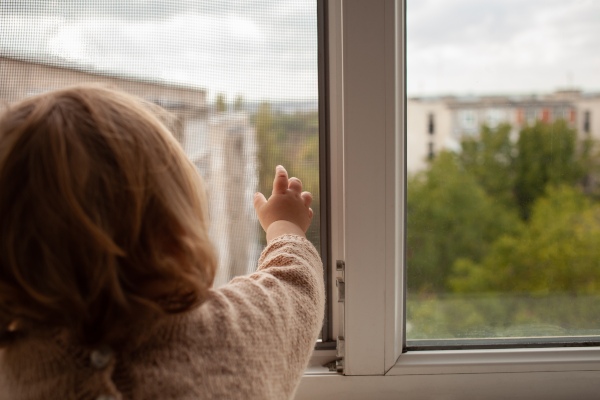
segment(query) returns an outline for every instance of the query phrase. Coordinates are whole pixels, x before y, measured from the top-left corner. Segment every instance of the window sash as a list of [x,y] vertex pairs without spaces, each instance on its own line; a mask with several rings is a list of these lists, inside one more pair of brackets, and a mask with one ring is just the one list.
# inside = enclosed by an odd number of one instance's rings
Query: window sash
[[[364,388],[388,387],[400,393],[400,386],[418,389],[424,397],[437,394],[435,382],[445,382],[448,396],[464,393],[465,387],[454,383],[463,382],[475,395],[460,398],[489,398],[492,389],[506,394],[506,377],[511,376],[516,383],[509,391],[527,393],[532,398],[557,398],[565,387],[574,390],[572,398],[584,398],[590,387],[599,390],[600,347],[566,347],[420,351],[406,351],[404,331],[405,327],[404,244],[403,232],[405,163],[405,72],[404,51],[405,39],[405,0],[329,0],[328,4],[330,169],[331,213],[331,260],[345,260],[345,302],[342,308],[336,307],[335,269],[330,280],[333,336],[343,336],[345,341],[344,377],[319,366],[336,359],[335,352],[315,352],[315,359],[299,390],[298,398],[323,398],[331,390],[359,394],[357,382],[361,382]],[[532,389],[531,384],[544,382],[543,387]],[[323,396],[307,397],[319,389]]]

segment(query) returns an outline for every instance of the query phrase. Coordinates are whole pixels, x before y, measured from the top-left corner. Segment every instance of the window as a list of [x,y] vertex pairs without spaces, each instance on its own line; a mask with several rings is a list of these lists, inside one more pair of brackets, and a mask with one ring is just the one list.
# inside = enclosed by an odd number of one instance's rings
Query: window
[[590,127],[591,125],[590,117],[591,117],[589,109],[584,112],[583,125],[583,132],[587,134],[589,134],[591,131]]
[[504,109],[498,108],[490,108],[485,111],[486,117],[485,124],[491,128],[495,128],[502,123],[509,121],[509,117]]
[[428,154],[427,156],[429,160],[433,160],[434,156],[435,156],[434,147],[434,143],[432,142],[431,141],[428,145]]
[[[485,6],[461,1],[443,6],[445,14],[442,23],[440,11],[433,2],[407,0],[407,95],[415,99],[421,89],[412,84],[412,80],[435,82],[434,62],[424,56],[424,51],[439,52],[435,56],[446,68],[443,97],[434,84],[428,89],[429,95],[438,97],[440,102],[459,104],[459,119],[465,132],[475,132],[461,139],[458,148],[442,143],[436,149],[436,158],[423,169],[408,174],[406,184],[407,197],[406,230],[407,305],[406,325],[407,347],[489,346],[491,342],[499,346],[536,346],[600,342],[600,280],[599,253],[587,251],[600,236],[600,203],[589,185],[589,177],[599,177],[593,166],[599,162],[598,144],[585,135],[585,111],[583,133],[575,129],[573,112],[584,102],[600,106],[600,98],[593,96],[596,80],[595,74],[582,74],[578,89],[561,89],[562,82],[547,70],[559,70],[570,64],[570,58],[559,57],[545,63],[535,60],[520,66],[508,65],[496,53],[510,52],[517,57],[532,52],[526,41],[553,38],[547,48],[568,48],[557,33],[544,33],[559,23],[567,29],[577,29],[588,11],[587,6],[570,7],[560,4],[548,5],[542,13],[549,19],[536,19],[541,10],[524,2],[517,11],[503,0],[486,1]],[[528,101],[529,126],[520,129],[496,106],[502,104],[516,111]],[[568,123],[553,120],[552,109],[562,103],[570,113]],[[574,49],[581,63],[593,62],[588,47],[582,44]],[[548,73],[547,79],[534,82],[532,76]],[[415,117],[411,108],[407,107],[407,120]],[[563,12],[572,15],[568,20],[558,15]],[[453,127],[439,124],[440,132]],[[471,86],[471,77],[477,77],[477,86]],[[472,15],[461,15],[461,11],[472,10]],[[452,31],[454,36],[445,36],[444,31]],[[420,150],[408,147],[408,153]]]
[[[404,247],[405,177],[405,98],[407,91],[405,51],[406,4],[401,0],[329,0],[322,16],[327,22],[325,49],[328,99],[326,108],[330,130],[328,156],[331,165],[328,176],[330,235],[327,240],[331,248],[331,261],[339,260],[339,268],[330,271],[331,335],[338,338],[339,350],[318,349],[297,394],[298,399],[355,399],[440,398],[483,399],[524,398],[533,399],[596,398],[599,389],[600,351],[594,347],[571,347],[532,349],[469,349],[418,351],[407,349],[408,322],[405,314],[404,261],[410,250]],[[219,125],[219,118],[215,118],[215,129],[222,129],[234,136],[231,145],[233,149],[245,148],[235,136],[243,127]],[[436,137],[442,134],[441,129],[452,118],[436,114]],[[207,94],[207,114],[217,109],[216,92]],[[344,280],[345,300],[337,306],[340,293],[334,284]],[[199,154],[197,166],[202,169],[211,164]],[[224,102],[230,110],[235,91],[226,95]],[[204,129],[201,123],[189,123],[196,130]],[[281,24],[293,26],[297,16]],[[8,29],[4,15],[0,29]],[[8,36],[1,34],[0,43],[4,42]],[[304,74],[293,75],[301,81]],[[4,82],[0,88],[2,94],[6,87]],[[421,24],[423,30],[432,24]],[[8,71],[3,64],[0,73]],[[243,54],[243,47],[235,54]]]
[[471,109],[462,110],[458,111],[458,116],[459,130],[465,135],[476,135],[478,127],[477,115],[475,111]]
[[429,134],[432,135],[435,133],[435,124],[434,115],[433,113],[429,113],[428,116],[428,123],[427,125],[428,129],[427,129]]
[[[334,333],[343,337],[338,355],[344,376],[315,367],[309,370],[298,391],[298,399],[341,398],[350,399],[443,398],[480,399],[526,398],[530,399],[595,398],[598,388],[597,375],[600,370],[600,351],[593,346],[530,348],[461,348],[437,350],[411,349],[406,334],[409,328],[405,306],[404,259],[410,256],[411,249],[404,247],[404,158],[406,153],[404,127],[411,124],[404,117],[406,88],[410,83],[405,80],[404,40],[405,6],[402,1],[384,0],[375,1],[345,0],[329,2],[329,26],[331,157],[331,178],[332,258],[346,261],[344,269],[333,274],[345,280],[345,301],[334,314]],[[436,137],[446,123],[440,116],[436,122]],[[334,360],[337,355],[316,352],[327,360]],[[449,16],[439,10],[440,22]],[[418,27],[425,29],[433,24],[421,23]],[[525,110],[529,107],[525,101],[518,107]],[[332,285],[334,302],[338,296]]]
[[[169,112],[170,117],[165,121],[204,179],[209,194],[211,236],[218,250],[220,264],[214,286],[223,285],[234,276],[252,272],[264,243],[264,235],[255,217],[252,202],[254,192],[270,193],[275,165],[284,164],[290,174],[301,178],[305,188],[313,194],[314,219],[307,235],[327,262],[326,216],[326,159],[322,154],[326,146],[324,103],[323,59],[318,57],[323,45],[318,42],[324,3],[316,0],[295,0],[252,2],[139,0],[107,1],[0,1],[0,105],[50,90],[81,83],[97,82],[119,88],[160,106]],[[328,318],[321,339],[329,340]]]

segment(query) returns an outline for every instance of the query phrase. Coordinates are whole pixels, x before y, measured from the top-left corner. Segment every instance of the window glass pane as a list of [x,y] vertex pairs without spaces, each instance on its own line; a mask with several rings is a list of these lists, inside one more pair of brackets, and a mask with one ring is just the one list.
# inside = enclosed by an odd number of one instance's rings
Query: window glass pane
[[600,3],[591,1],[549,1],[407,0],[407,309],[407,342],[428,339],[600,336],[600,73],[600,24]]
[[220,266],[215,285],[223,284],[233,276],[253,271],[265,237],[254,215],[251,198],[257,189],[269,195],[276,164],[285,165],[291,175],[301,177],[306,190],[312,191],[315,216],[308,237],[319,249],[319,163],[317,11],[316,0],[211,1],[139,0],[82,1],[66,0],[0,1],[0,105],[45,91],[84,82],[99,82],[123,89],[160,105],[171,113],[170,128],[205,180],[209,193],[212,237],[219,250]]

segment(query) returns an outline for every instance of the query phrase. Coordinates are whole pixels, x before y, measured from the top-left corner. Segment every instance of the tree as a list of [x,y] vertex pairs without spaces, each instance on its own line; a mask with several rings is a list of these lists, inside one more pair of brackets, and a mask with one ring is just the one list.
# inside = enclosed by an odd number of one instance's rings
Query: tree
[[581,149],[581,154],[580,158],[584,173],[582,181],[582,186],[586,195],[587,195],[596,200],[600,200],[600,142],[592,138],[588,137],[582,140],[580,147]]
[[283,162],[282,148],[281,143],[278,143],[277,137],[278,135],[271,106],[268,102],[263,102],[259,107],[254,119],[258,148],[259,180],[259,190],[267,196],[271,193],[272,184],[275,168],[275,166]]
[[577,188],[570,186],[548,186],[546,195],[538,199],[532,209],[530,220],[513,234],[506,234],[495,243],[486,257],[479,262],[472,259],[463,259],[456,262],[449,284],[455,292],[466,293],[490,292],[513,293],[524,293],[542,295],[553,293],[569,293],[573,294],[600,293],[600,206],[594,203]]
[[517,156],[515,162],[515,194],[522,218],[527,219],[530,215],[530,209],[537,199],[543,195],[547,185],[559,185],[564,184],[573,186],[580,182],[585,175],[582,163],[577,154],[576,137],[576,131],[568,127],[566,122],[561,119],[551,124],[539,122],[532,126],[524,128],[521,132],[517,144]]
[[319,158],[319,137],[317,133],[310,135],[306,135],[295,147],[297,148],[295,155],[291,161],[291,173],[300,177],[303,183],[303,190],[311,192],[313,196],[313,201],[311,207],[314,213],[313,217],[313,221],[306,234],[307,238],[318,248],[320,243],[320,190],[319,186],[320,178],[319,169],[320,171]]
[[281,164],[285,166],[290,176],[297,176],[302,180],[304,190],[312,192],[313,197],[312,207],[314,212],[313,222],[307,233],[307,238],[318,248],[320,241],[320,204],[319,181],[319,147],[318,124],[318,113],[314,112],[290,114],[274,113],[269,103],[264,102],[259,107],[253,118],[257,136],[258,146],[259,174],[259,190],[267,196],[271,193],[275,165]]
[[428,170],[408,179],[407,215],[407,249],[408,283],[409,291],[438,293],[448,291],[447,280],[454,262],[461,257],[481,261],[494,241],[501,235],[516,229],[519,223],[518,217],[491,199],[479,185],[474,177],[462,169],[455,154],[442,152],[433,161]]
[[516,148],[510,137],[511,125],[503,124],[492,130],[487,126],[482,127],[479,137],[468,137],[461,142],[461,151],[459,155],[459,161],[466,171],[473,175],[478,183],[492,199],[499,201],[503,205],[509,207],[515,207],[514,187],[515,179],[514,166],[516,154]]
[[242,95],[238,95],[235,100],[234,103],[234,110],[240,112],[238,111],[242,111],[244,109],[245,105],[244,97]]
[[222,93],[218,93],[216,97],[215,104],[215,109],[217,113],[223,113],[227,111],[227,106],[225,97]]

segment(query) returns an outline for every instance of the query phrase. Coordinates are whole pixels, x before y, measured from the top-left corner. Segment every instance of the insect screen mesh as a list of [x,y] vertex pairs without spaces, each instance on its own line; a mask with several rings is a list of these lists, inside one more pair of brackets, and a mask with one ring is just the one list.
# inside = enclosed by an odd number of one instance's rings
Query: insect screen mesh
[[[205,180],[208,189],[212,237],[219,251],[220,267],[215,284],[222,284],[234,276],[252,271],[265,239],[252,210],[252,194],[260,190],[268,196],[275,165],[284,164],[290,173],[303,179],[306,190],[313,192],[315,212],[319,209],[318,122],[317,14],[316,0],[212,1],[127,0],[93,1],[61,0],[1,0],[0,5],[0,104],[6,104],[38,93],[85,82],[98,82],[117,87],[157,104],[169,111],[173,117],[169,127]],[[319,241],[318,211],[308,235],[318,249]]]

